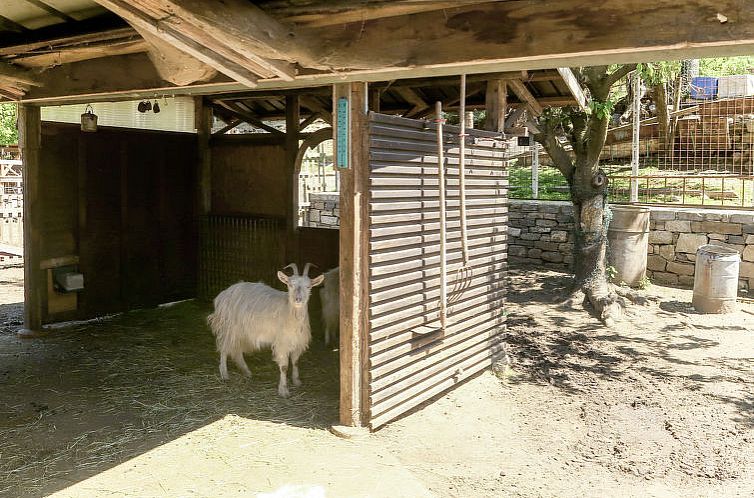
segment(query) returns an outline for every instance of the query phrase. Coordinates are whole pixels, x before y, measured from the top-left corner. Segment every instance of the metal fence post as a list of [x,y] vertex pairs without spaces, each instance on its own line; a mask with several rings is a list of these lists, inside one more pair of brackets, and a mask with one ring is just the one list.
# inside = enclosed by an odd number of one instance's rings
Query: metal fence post
[[634,71],[632,79],[633,98],[632,107],[633,113],[632,152],[631,166],[632,170],[632,176],[630,184],[630,203],[638,203],[638,188],[639,158],[641,109],[640,103],[641,103],[640,89],[641,79],[638,71]]
[[531,175],[531,181],[532,199],[538,199],[539,183],[539,144],[534,141],[531,150],[532,158],[532,162],[531,166],[532,170]]

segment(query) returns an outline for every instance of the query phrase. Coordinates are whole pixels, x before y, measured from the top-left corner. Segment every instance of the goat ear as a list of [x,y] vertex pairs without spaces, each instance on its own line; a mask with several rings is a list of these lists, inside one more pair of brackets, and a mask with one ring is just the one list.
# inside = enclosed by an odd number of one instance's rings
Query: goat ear
[[320,274],[320,275],[312,279],[311,280],[311,287],[314,287],[319,285],[323,283],[324,279],[324,274]]
[[279,280],[286,285],[290,284],[289,283],[289,277],[282,271],[278,271],[277,274]]

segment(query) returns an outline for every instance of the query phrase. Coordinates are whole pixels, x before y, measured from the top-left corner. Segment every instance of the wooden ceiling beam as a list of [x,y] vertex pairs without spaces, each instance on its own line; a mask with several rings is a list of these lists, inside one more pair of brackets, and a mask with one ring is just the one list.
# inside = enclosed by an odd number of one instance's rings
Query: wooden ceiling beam
[[19,23],[16,22],[9,18],[0,15],[0,30],[13,32],[18,33],[22,33],[27,32],[30,30]]
[[63,47],[48,51],[40,51],[13,58],[13,63],[26,68],[44,68],[99,58],[106,57],[146,52],[149,47],[148,43],[140,37],[136,39],[123,41],[94,43],[89,45],[78,45],[70,47]]
[[520,101],[527,104],[531,110],[531,111],[534,116],[542,115],[543,109],[537,100],[526,87],[522,81],[518,80],[511,80],[506,83],[513,93],[518,97]]
[[100,4],[122,17],[135,26],[163,39],[236,80],[253,87],[258,79],[238,70],[238,66],[264,78],[278,78],[290,81],[297,75],[293,62],[311,62],[307,47],[297,45],[296,36],[289,27],[283,25],[250,2],[243,0],[226,0],[222,2],[209,2],[198,0],[95,0]]
[[408,87],[395,86],[390,88],[397,93],[402,99],[413,106],[405,116],[411,118],[429,108],[430,106],[416,91]]
[[0,61],[0,80],[4,80],[14,82],[28,86],[40,86],[42,85],[37,76],[30,71],[12,64]]
[[354,22],[364,22],[383,18],[408,15],[480,3],[490,0],[423,0],[418,2],[414,0],[385,0],[381,1],[367,0],[328,0],[321,3],[311,2],[300,5],[292,4],[286,1],[269,2],[263,6],[267,11],[272,12],[285,21],[308,27],[323,27]]
[[570,68],[558,68],[557,71],[568,88],[570,92],[580,109],[587,112],[588,106],[587,97],[577,78]]
[[186,28],[179,25],[180,29],[176,30],[173,23],[166,23],[161,20],[153,18],[146,14],[140,5],[123,0],[95,0],[101,5],[130,23],[135,28],[167,43],[248,87],[254,87],[259,79],[256,67],[252,68],[240,64],[236,61],[227,57],[228,47],[220,47],[208,39],[198,39],[185,33]]
[[104,31],[67,36],[61,36],[50,38],[43,40],[3,46],[0,47],[0,56],[7,56],[20,55],[42,49],[48,50],[72,48],[77,46],[111,42],[119,42],[131,40],[136,40],[140,38],[137,32],[131,27],[109,29]]

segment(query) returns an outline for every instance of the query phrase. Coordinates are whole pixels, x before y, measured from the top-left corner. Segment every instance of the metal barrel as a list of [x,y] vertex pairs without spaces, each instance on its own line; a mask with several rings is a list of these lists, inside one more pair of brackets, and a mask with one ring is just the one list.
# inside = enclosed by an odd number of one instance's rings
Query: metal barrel
[[608,264],[616,270],[615,282],[623,282],[632,287],[637,287],[646,275],[648,239],[650,220],[650,211],[648,207],[632,206],[610,206],[612,217],[608,229]]
[[696,310],[702,313],[727,313],[737,310],[736,300],[737,296],[740,258],[738,251],[725,247],[713,245],[704,245],[699,247],[696,254],[694,284],[692,304]]

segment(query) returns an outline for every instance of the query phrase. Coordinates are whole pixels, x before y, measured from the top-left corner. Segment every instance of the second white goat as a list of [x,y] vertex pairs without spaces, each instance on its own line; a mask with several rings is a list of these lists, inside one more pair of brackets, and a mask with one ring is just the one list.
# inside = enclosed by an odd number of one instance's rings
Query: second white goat
[[216,339],[217,348],[220,353],[220,373],[223,380],[228,379],[227,360],[229,356],[246,376],[252,376],[242,354],[269,347],[280,371],[278,394],[284,397],[289,396],[287,377],[289,361],[292,365],[292,381],[295,386],[301,385],[297,363],[302,353],[307,350],[311,339],[311,331],[307,304],[313,287],[322,283],[324,276],[320,275],[312,279],[308,278],[309,262],[299,276],[297,266],[292,262],[293,275],[289,276],[279,270],[277,276],[288,288],[287,292],[276,290],[262,283],[241,282],[233,285],[218,294],[214,301],[214,312],[208,316],[208,323]]
[[320,294],[322,310],[322,319],[325,331],[325,344],[329,345],[331,337],[337,339],[339,330],[339,303],[340,299],[339,290],[339,266],[324,273],[324,282]]

